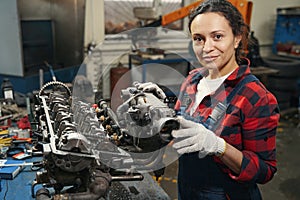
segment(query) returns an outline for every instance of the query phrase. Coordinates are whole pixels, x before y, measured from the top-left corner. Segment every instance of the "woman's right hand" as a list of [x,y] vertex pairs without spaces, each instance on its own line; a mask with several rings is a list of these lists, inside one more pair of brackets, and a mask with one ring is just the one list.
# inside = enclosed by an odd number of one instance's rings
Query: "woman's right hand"
[[164,100],[166,99],[166,96],[162,89],[156,84],[151,82],[142,83],[136,82],[134,82],[134,85],[136,88],[145,92],[150,92],[154,94],[158,97]]

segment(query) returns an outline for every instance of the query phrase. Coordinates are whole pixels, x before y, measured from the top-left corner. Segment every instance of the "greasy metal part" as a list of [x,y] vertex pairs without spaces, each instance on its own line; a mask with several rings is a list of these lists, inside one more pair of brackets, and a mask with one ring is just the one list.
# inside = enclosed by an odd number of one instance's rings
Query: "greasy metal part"
[[[43,184],[49,187],[53,187],[58,194],[66,186],[70,186],[73,188],[66,193],[80,192],[85,193],[91,184],[92,184],[100,178],[95,178],[95,174],[98,166],[95,161],[95,157],[88,148],[88,142],[86,138],[76,130],[76,125],[72,123],[72,117],[68,112],[67,106],[64,106],[62,110],[56,109],[51,110],[49,106],[53,108],[62,107],[57,104],[62,104],[68,100],[67,98],[56,98],[54,94],[48,96],[46,95],[40,96],[41,105],[40,107],[42,115],[37,118],[40,119],[39,128],[43,133],[44,162],[44,171],[36,173],[36,179],[32,186],[32,192],[34,192],[34,187],[38,184]],[[108,182],[110,182],[110,174],[106,173]],[[49,102],[50,96],[55,102]],[[106,184],[100,183],[103,185],[108,185],[105,190],[106,191],[110,184]],[[44,197],[43,193],[39,195]],[[102,190],[101,195],[104,193]]]
[[[59,149],[57,149],[57,145],[56,140],[57,138],[53,129],[52,122],[52,121],[50,118],[49,111],[45,97],[41,96],[43,97],[40,97],[42,101],[42,105],[44,109],[46,120],[47,127],[48,133],[49,142],[51,149],[51,150],[54,154],[65,155],[78,156],[82,156],[82,154],[81,153],[71,152],[62,151]],[[83,156],[86,156],[84,157],[94,158],[94,155],[88,154],[87,154]]]
[[[39,105],[35,105],[35,118],[38,122],[36,131],[38,135],[42,135],[43,153],[44,157],[42,166],[43,170],[36,173],[36,178],[32,183],[32,196],[38,199],[98,199],[105,196],[109,188],[111,181],[139,181],[143,179],[143,176],[137,173],[127,173],[133,170],[133,162],[129,155],[123,150],[117,147],[115,143],[120,142],[121,132],[116,119],[116,115],[108,108],[106,103],[102,101],[101,106],[105,112],[105,119],[101,124],[94,108],[90,104],[79,101],[75,101],[72,105],[71,97],[67,89],[61,90],[46,91],[46,87],[59,85],[65,87],[61,83],[51,82],[43,87],[38,95]],[[121,166],[120,168],[125,169],[126,173],[117,169],[109,170],[108,162],[113,162],[115,166]],[[35,187],[39,184],[43,184],[44,188],[35,194]],[[50,195],[45,188],[53,188],[56,193]],[[65,192],[63,188],[69,188]]]
[[44,200],[48,199],[57,200],[98,200],[102,197],[104,197],[111,181],[110,178],[107,173],[104,173],[98,170],[97,174],[94,179],[90,184],[85,192],[72,193],[56,194],[55,194],[51,197],[49,190],[48,190],[44,188],[38,190],[36,195],[36,199],[39,200]]
[[124,103],[117,109],[117,113],[119,121],[120,126],[128,131],[135,139],[136,146],[143,152],[151,152],[159,149],[163,146],[172,140],[171,131],[175,129],[179,129],[179,124],[175,117],[175,111],[171,109],[161,100],[151,93],[145,93],[135,88],[127,88],[126,90],[122,90],[122,95]]
[[49,190],[45,188],[42,188],[38,190],[36,196],[36,200],[51,200],[51,196]]
[[112,177],[112,181],[128,181],[133,180],[131,181],[141,180],[139,181],[143,180],[144,176],[143,178],[143,175],[139,174],[137,175],[131,175],[125,176],[127,175],[118,176],[114,176]]
[[[40,90],[35,108],[35,118],[37,122],[36,134],[42,136],[43,155],[42,170],[36,173],[36,178],[32,185],[32,196],[35,197],[34,190],[36,185],[43,184],[43,188],[36,193],[36,198],[41,200],[48,199],[65,199],[96,200],[106,196],[112,181],[141,181],[144,177],[138,172],[142,171],[157,170],[156,166],[161,166],[165,152],[164,147],[172,140],[171,131],[179,128],[179,124],[175,118],[175,112],[168,107],[166,103],[159,99],[151,93],[146,93],[134,87],[130,87],[122,91],[123,104],[117,110],[116,115],[104,100],[100,100],[96,107],[73,97],[64,84],[56,81],[48,83]],[[54,194],[50,194],[46,188],[54,188]],[[52,91],[45,89],[51,86],[55,86]],[[57,90],[56,86],[62,87],[64,90]],[[162,169],[159,174],[163,174]]]
[[98,200],[102,197],[104,197],[106,193],[108,188],[111,181],[110,178],[107,173],[104,173],[100,171],[98,171],[97,174],[94,179],[88,187],[86,192],[73,193],[61,194],[57,194],[53,196],[53,199],[56,200],[67,200],[65,199],[74,200]]
[[59,81],[52,81],[47,83],[40,89],[39,93],[39,97],[41,97],[44,93],[47,87],[48,88],[50,86],[62,86],[69,96],[71,96],[71,92],[69,88],[63,83]]

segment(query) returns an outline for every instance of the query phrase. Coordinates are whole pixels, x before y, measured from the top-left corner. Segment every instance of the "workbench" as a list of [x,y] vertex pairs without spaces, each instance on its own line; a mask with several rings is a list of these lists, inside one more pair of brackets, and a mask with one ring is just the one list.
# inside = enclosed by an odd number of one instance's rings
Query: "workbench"
[[[170,199],[166,192],[162,189],[152,177],[149,173],[143,174],[144,178],[142,181],[127,181],[113,182],[108,193],[107,200],[116,200],[114,199],[123,200],[168,200]],[[31,171],[30,166],[26,166],[13,180],[1,180],[1,186],[0,199],[13,200],[33,200],[31,189],[31,185],[35,177],[36,171]],[[27,162],[34,162],[42,160],[42,157],[34,157],[24,160]],[[36,192],[43,185],[38,185],[34,188]]]
[[[12,180],[8,180],[2,179],[1,182],[1,186],[0,199],[13,200],[30,200],[34,199],[31,195],[31,184],[34,179],[35,179],[35,175],[36,171],[32,171],[30,167],[31,166],[25,166],[23,170]],[[34,157],[32,158],[26,159],[24,160],[26,163],[31,162],[39,161],[43,159],[40,157]]]

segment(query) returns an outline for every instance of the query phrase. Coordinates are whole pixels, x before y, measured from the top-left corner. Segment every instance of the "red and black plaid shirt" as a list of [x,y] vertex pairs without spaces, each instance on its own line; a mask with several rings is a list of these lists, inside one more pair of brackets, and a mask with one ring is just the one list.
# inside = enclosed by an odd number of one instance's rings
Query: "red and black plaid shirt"
[[[228,143],[243,152],[243,157],[241,171],[238,176],[232,171],[216,157],[214,159],[221,167],[222,171],[226,173],[233,179],[239,182],[246,182],[265,183],[271,180],[277,170],[276,165],[276,129],[278,125],[279,117],[279,110],[276,98],[264,87],[262,83],[258,81],[254,81],[245,84],[228,104],[226,114],[220,128],[216,132]],[[246,65],[241,65],[226,79],[222,87],[217,90],[213,95],[205,97],[196,110],[192,117],[199,117],[205,122],[215,106],[213,102],[223,102],[236,85],[241,80],[248,74],[250,74],[250,67]],[[179,111],[181,107],[185,104],[187,93],[189,98],[189,102],[185,111],[188,114],[193,104],[197,90],[197,85],[202,77],[203,69],[199,68],[191,71],[187,79],[183,82],[178,100],[175,106],[175,110]]]

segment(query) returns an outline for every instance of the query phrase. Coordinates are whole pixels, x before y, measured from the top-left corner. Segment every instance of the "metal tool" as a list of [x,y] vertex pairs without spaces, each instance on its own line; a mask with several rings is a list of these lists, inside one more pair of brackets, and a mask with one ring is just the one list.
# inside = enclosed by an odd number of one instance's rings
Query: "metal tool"
[[53,82],[54,81],[56,81],[56,77],[54,73],[53,68],[47,61],[44,61],[44,62],[49,69],[52,77]]
[[14,116],[11,114],[3,116],[0,117],[0,122],[4,121],[8,119],[10,119]]
[[32,166],[35,164],[32,162],[28,163],[21,163],[7,164],[1,164],[0,162],[0,167],[6,167],[19,166],[23,166],[21,167],[28,166]]

